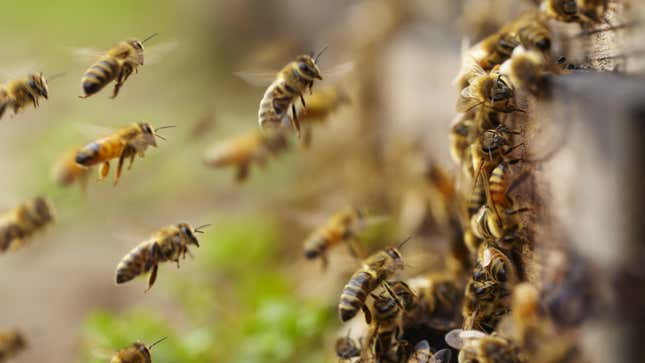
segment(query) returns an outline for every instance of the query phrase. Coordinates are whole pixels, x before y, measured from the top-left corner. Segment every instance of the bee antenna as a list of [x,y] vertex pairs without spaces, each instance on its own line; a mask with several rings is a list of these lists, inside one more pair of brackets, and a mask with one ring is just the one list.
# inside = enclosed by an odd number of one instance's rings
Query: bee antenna
[[49,77],[48,76],[48,81],[51,81],[66,75],[68,73],[66,72],[59,72],[61,73],[57,73]]
[[166,141],[168,140],[164,137],[158,134],[154,133],[154,135],[164,141]]
[[158,340],[154,342],[150,345],[148,347],[149,351],[150,350],[156,345],[167,339],[167,337],[163,337]]
[[407,238],[400,243],[397,247],[397,249],[401,249],[404,245],[412,239],[412,236],[408,236]]
[[316,56],[314,60],[314,63],[317,63],[320,56],[327,50],[328,46],[329,45],[325,45],[319,52]]
[[163,126],[159,127],[154,130],[156,132],[163,129],[172,128],[177,127],[174,125],[166,125],[168,126]]
[[155,37],[160,33],[154,33],[150,35],[140,42],[142,43],[142,44]]
[[200,226],[199,226],[195,228],[194,229],[195,232],[200,233],[205,233],[200,229],[205,228],[211,226],[211,224],[205,224]]

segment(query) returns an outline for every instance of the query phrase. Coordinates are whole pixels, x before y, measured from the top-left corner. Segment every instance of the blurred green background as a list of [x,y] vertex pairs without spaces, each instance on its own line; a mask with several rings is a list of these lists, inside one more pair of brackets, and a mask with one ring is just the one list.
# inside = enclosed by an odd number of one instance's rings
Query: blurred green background
[[[46,74],[67,73],[49,84],[51,99],[41,101],[41,108],[0,120],[0,210],[7,210],[31,196],[46,195],[54,201],[58,223],[33,239],[29,247],[0,257],[0,330],[18,326],[28,337],[30,349],[14,362],[106,362],[113,352],[138,340],[148,344],[166,335],[168,339],[154,348],[153,362],[333,362],[333,339],[347,330],[339,325],[335,310],[340,289],[357,264],[342,251],[332,255],[330,269],[323,273],[319,264],[303,260],[300,242],[331,213],[351,203],[391,219],[365,232],[368,251],[390,243],[410,231],[400,227],[401,200],[412,183],[401,157],[410,144],[421,145],[438,160],[448,161],[447,136],[454,96],[446,91],[459,65],[459,33],[455,22],[462,2],[447,1],[243,0],[120,1],[36,0],[3,5],[0,40],[5,49],[0,65],[2,81],[29,71],[42,71]],[[294,136],[291,151],[270,163],[266,169],[252,169],[249,180],[240,186],[233,181],[233,169],[210,170],[202,165],[202,156],[209,145],[257,127],[257,106],[264,89],[246,84],[234,76],[234,71],[275,71],[300,54],[320,49],[326,43],[330,48],[321,59],[322,70],[353,60],[357,74],[344,81],[356,101],[315,132],[314,144],[309,150],[300,149]],[[92,170],[86,195],[76,185],[61,189],[51,178],[53,164],[69,150],[127,124],[146,120],[154,126],[177,125],[162,132],[167,139],[124,173],[117,188],[112,186],[113,173],[101,183]],[[131,248],[162,226],[181,221],[198,225],[211,222],[193,259],[186,259],[178,271],[172,264],[161,265],[155,288],[144,294],[145,277],[117,287],[112,280],[116,264]],[[156,31],[160,34],[146,45],[146,64],[128,80],[115,100],[109,99],[111,85],[90,99],[80,100],[80,78],[91,61],[74,56],[79,48],[107,49],[117,41],[133,37],[141,39]],[[370,88],[381,101],[371,100],[360,92],[360,74],[374,74],[376,82]],[[200,119],[213,115],[213,129],[196,138],[192,134]]]

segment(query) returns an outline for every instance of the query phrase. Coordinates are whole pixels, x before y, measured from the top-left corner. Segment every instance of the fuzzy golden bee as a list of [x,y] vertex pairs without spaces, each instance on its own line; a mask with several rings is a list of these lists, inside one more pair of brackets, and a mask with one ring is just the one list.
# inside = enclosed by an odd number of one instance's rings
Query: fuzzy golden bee
[[466,159],[466,153],[469,147],[475,139],[476,135],[475,123],[473,119],[473,113],[466,113],[461,115],[457,116],[452,125],[450,133],[450,151],[453,161],[458,164],[461,164],[462,160]]
[[472,182],[476,184],[483,175],[484,187],[488,194],[488,178],[493,169],[503,161],[510,158],[511,153],[518,148],[524,146],[524,142],[516,145],[511,145],[509,138],[503,133],[497,130],[486,130],[475,141],[471,146],[472,169],[475,174]]
[[325,225],[315,230],[308,236],[304,242],[304,256],[308,259],[313,259],[320,258],[325,269],[328,264],[328,252],[336,246],[342,243],[346,243],[351,253],[355,258],[360,256],[360,249],[357,245],[358,239],[358,235],[365,225],[365,217],[363,212],[359,209],[352,207],[347,207],[331,216]]
[[115,98],[125,82],[133,72],[138,72],[138,68],[144,65],[144,49],[143,44],[157,35],[156,32],[142,41],[134,39],[127,40],[117,43],[88,68],[82,78],[81,85],[84,95],[78,98],[87,98],[97,93],[112,81],[116,81],[111,98]]
[[341,293],[338,309],[341,321],[346,322],[355,316],[359,310],[363,310],[367,321],[371,321],[371,315],[368,308],[365,305],[365,301],[368,295],[378,287],[383,284],[393,297],[394,295],[386,280],[398,271],[402,270],[404,266],[403,258],[399,250],[409,239],[405,239],[398,247],[389,247],[384,250],[379,251],[364,260],[360,269],[353,274]]
[[54,218],[52,205],[45,197],[37,197],[21,204],[0,216],[0,253],[10,250],[15,250],[23,246],[27,239],[53,222]]
[[163,262],[171,261],[176,263],[179,269],[179,258],[185,258],[186,254],[191,254],[188,248],[191,244],[199,247],[199,243],[194,233],[204,233],[200,229],[209,225],[205,225],[195,228],[187,223],[181,223],[170,225],[162,228],[147,240],[141,243],[124,256],[117,266],[115,274],[115,280],[118,285],[129,281],[142,274],[150,272],[147,291],[154,285],[157,275],[158,269],[158,265]]
[[22,334],[18,331],[14,330],[10,331],[0,332],[0,362],[4,362],[17,355],[26,348],[26,341]]
[[556,20],[564,22],[581,22],[580,11],[577,0],[544,0],[542,3],[540,8],[545,15]]
[[110,361],[110,363],[152,363],[151,352],[150,352],[153,347],[161,342],[167,338],[164,337],[151,344],[150,346],[146,346],[145,344],[138,342],[133,343],[131,346],[124,348],[120,350],[114,355]]
[[139,122],[127,126],[117,131],[111,135],[98,139],[86,145],[78,150],[75,160],[77,164],[85,167],[89,167],[100,164],[99,173],[99,178],[104,179],[110,171],[110,161],[118,157],[118,162],[114,184],[117,185],[121,175],[123,165],[126,158],[129,158],[129,164],[128,169],[130,169],[136,156],[143,157],[146,150],[149,146],[157,147],[155,136],[164,139],[155,132],[162,129],[175,126],[164,126],[153,130],[148,122]]
[[502,74],[495,70],[487,72],[480,68],[475,71],[476,75],[472,77],[467,87],[461,90],[456,107],[458,112],[465,113],[482,108],[504,113],[508,113],[520,111],[515,104],[515,87],[507,76]]
[[204,159],[204,164],[208,166],[216,168],[230,166],[238,168],[234,178],[239,182],[246,180],[250,172],[250,168],[254,164],[264,167],[269,159],[287,150],[289,146],[288,140],[285,134],[280,130],[268,130],[264,132],[255,129],[246,133],[224,142],[216,144],[206,152]]
[[8,81],[7,83],[0,85],[0,120],[8,108],[12,109],[14,115],[24,110],[27,105],[32,104],[36,109],[39,105],[39,100],[41,97],[48,99],[49,94],[47,81],[42,72],[29,74],[26,78]]
[[493,335],[489,335],[477,330],[465,330],[457,329],[448,333],[445,338],[446,342],[452,347],[460,350],[458,361],[461,363],[473,362],[488,363],[502,362],[507,363],[520,363],[519,349],[514,343],[504,337]]
[[61,157],[52,170],[52,175],[55,182],[60,186],[67,187],[76,182],[79,183],[82,190],[86,189],[89,171],[89,168],[81,165],[76,162],[76,156],[78,152],[79,148],[74,148]]
[[322,76],[317,64],[318,59],[325,49],[322,49],[315,58],[311,55],[302,55],[297,57],[296,60],[289,63],[278,73],[274,81],[266,90],[261,100],[258,115],[259,124],[262,129],[279,127],[285,122],[288,117],[289,108],[292,114],[290,121],[299,133],[300,131],[300,126],[297,115],[295,105],[296,98],[300,98],[302,105],[306,108],[303,94],[312,88],[315,80],[322,80]]

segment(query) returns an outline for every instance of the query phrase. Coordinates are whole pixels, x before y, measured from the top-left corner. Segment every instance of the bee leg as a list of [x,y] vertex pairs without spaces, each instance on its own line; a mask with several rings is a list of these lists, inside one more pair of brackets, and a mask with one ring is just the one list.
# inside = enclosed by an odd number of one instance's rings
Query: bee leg
[[119,157],[116,173],[114,184],[115,187],[117,185],[121,175],[123,164],[124,161],[126,157],[134,156],[134,152],[129,145],[125,145]]
[[4,104],[0,105],[0,120],[4,114],[7,107],[7,103],[2,103]]
[[322,265],[322,270],[325,271],[327,270],[329,262],[328,258],[326,254],[322,254],[320,257]]
[[250,170],[250,166],[246,163],[245,164],[239,165],[237,171],[235,178],[237,182],[243,182],[248,176]]
[[300,138],[300,126],[299,121],[297,117],[295,105],[296,104],[292,104],[292,114],[293,116],[291,120],[298,133],[298,134]]
[[370,311],[366,304],[364,304],[361,306],[361,310],[363,311],[366,323],[369,324],[370,324],[372,320],[372,316]]
[[386,289],[388,293],[395,301],[395,302],[401,310],[404,310],[404,307],[399,298],[394,292],[391,288],[390,284],[386,281],[383,281],[383,285],[385,289]]
[[303,94],[298,95],[300,96],[300,99],[303,107],[306,107],[306,104],[304,99]]
[[105,162],[100,166],[99,171],[99,180],[101,180],[105,178],[108,174],[110,169],[110,164],[109,162]]
[[148,286],[146,290],[145,291],[146,293],[151,289],[155,282],[157,277],[158,267],[159,266],[155,264],[152,268],[148,281]]
[[130,157],[129,161],[128,170],[130,170],[132,166],[135,159],[136,154],[133,153]]

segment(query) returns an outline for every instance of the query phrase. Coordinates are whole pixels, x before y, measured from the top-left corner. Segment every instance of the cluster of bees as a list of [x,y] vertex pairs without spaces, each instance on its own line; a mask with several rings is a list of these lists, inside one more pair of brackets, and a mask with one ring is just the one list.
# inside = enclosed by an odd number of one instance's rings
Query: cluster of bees
[[[376,252],[363,259],[342,290],[338,306],[340,321],[346,322],[363,312],[365,333],[357,339],[349,334],[338,339],[335,351],[339,359],[357,362],[422,362],[449,363],[455,355],[460,362],[562,362],[574,349],[570,341],[561,338],[539,302],[539,290],[524,281],[518,254],[523,244],[530,243],[530,236],[523,223],[523,215],[533,212],[530,206],[517,205],[513,193],[531,176],[530,165],[538,160],[518,154],[526,144],[516,126],[527,117],[525,97],[549,97],[549,79],[569,71],[552,53],[553,36],[549,22],[556,21],[593,25],[603,22],[610,3],[606,0],[543,0],[537,8],[530,10],[465,52],[462,67],[455,83],[459,90],[456,110],[461,113],[451,130],[451,153],[459,168],[457,192],[446,197],[454,200],[453,217],[460,222],[461,241],[470,252],[461,257],[460,268],[426,274],[404,281],[396,278],[405,266],[402,248],[409,240]],[[295,129],[305,147],[311,142],[311,127],[349,101],[345,92],[339,85],[313,90],[314,82],[324,77],[317,63],[322,51],[317,54],[301,55],[282,69],[267,88],[260,102],[258,114],[259,128],[217,145],[206,152],[204,162],[208,167],[235,167],[238,182],[247,179],[252,165],[264,166],[268,160],[289,149],[289,132]],[[98,166],[99,179],[107,178],[112,160],[117,159],[114,185],[119,182],[126,158],[130,169],[137,155],[142,158],[149,147],[157,147],[158,131],[172,125],[154,128],[149,122],[136,122],[108,135],[71,150],[54,168],[55,180],[61,185],[86,184],[91,167]],[[162,228],[130,251],[116,266],[115,281],[120,285],[149,272],[147,292],[156,281],[159,264],[165,262],[179,263],[190,252],[189,245],[200,246],[196,237],[207,225],[196,227],[182,222]],[[155,33],[142,41],[130,40],[118,43],[91,65],[82,78],[83,99],[93,96],[114,80],[112,98],[116,97],[127,79],[144,64],[144,43],[153,38]],[[364,255],[357,237],[368,221],[365,211],[350,206],[332,216],[327,224],[314,231],[303,244],[306,259],[319,259],[327,267],[329,249],[342,244],[347,245],[352,255],[360,258]],[[53,206],[47,198],[37,196],[0,216],[0,252],[15,250],[54,220]],[[34,73],[24,79],[7,82],[0,87],[0,118],[8,107],[16,114],[50,94],[43,73]],[[138,342],[117,352],[111,363],[151,363],[150,349],[162,339],[148,346]],[[18,332],[0,333],[0,363],[24,348],[26,339]]]

